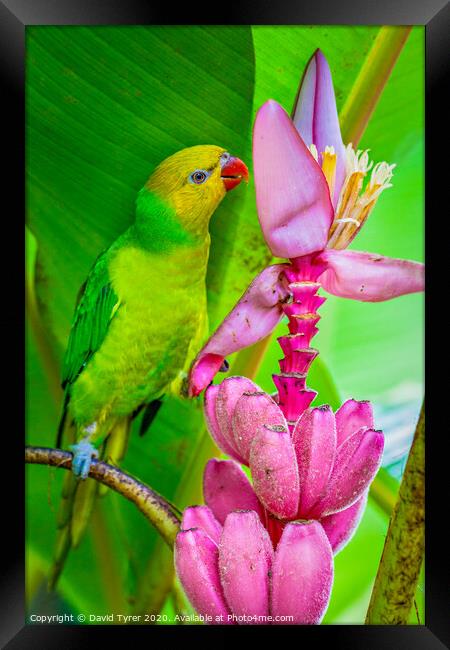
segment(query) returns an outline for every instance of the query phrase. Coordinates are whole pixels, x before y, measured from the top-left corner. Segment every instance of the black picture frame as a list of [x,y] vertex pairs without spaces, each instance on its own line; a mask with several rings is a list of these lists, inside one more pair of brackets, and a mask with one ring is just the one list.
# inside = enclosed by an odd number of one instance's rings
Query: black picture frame
[[176,6],[126,0],[0,0],[0,34],[3,123],[4,141],[3,158],[6,165],[2,195],[4,214],[2,317],[4,397],[2,409],[8,420],[3,419],[2,506],[3,536],[0,643],[11,650],[35,647],[47,649],[91,647],[106,643],[111,634],[118,644],[137,634],[154,643],[184,643],[204,637],[207,642],[223,645],[237,638],[243,643],[255,643],[255,633],[283,635],[288,631],[299,644],[332,643],[336,648],[393,649],[435,649],[448,647],[449,637],[448,552],[445,529],[446,505],[445,490],[447,463],[442,440],[448,436],[444,418],[441,427],[438,416],[446,406],[432,377],[430,344],[427,340],[426,379],[431,382],[427,400],[426,597],[426,621],[421,626],[332,626],[259,629],[249,628],[78,626],[26,625],[24,611],[24,500],[25,492],[23,462],[24,399],[23,328],[23,216],[25,212],[24,172],[25,165],[24,90],[25,29],[28,25],[127,24],[269,24],[426,25],[426,164],[427,258],[426,329],[428,335],[432,322],[430,304],[438,304],[442,297],[432,299],[436,281],[446,276],[436,268],[446,257],[439,252],[436,236],[440,222],[447,219],[445,200],[448,181],[442,186],[437,179],[438,166],[445,166],[445,143],[442,138],[446,129],[445,77],[449,65],[447,48],[450,10],[445,0],[359,0],[299,2],[292,0],[229,3]]

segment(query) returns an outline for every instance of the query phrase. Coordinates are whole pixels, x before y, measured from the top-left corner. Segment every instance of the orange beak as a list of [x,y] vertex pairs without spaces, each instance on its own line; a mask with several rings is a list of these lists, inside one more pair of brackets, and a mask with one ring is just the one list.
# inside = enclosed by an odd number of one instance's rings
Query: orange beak
[[248,183],[249,173],[247,167],[243,161],[236,157],[231,157],[222,168],[221,177],[224,183],[226,191],[229,191],[236,187],[243,179]]

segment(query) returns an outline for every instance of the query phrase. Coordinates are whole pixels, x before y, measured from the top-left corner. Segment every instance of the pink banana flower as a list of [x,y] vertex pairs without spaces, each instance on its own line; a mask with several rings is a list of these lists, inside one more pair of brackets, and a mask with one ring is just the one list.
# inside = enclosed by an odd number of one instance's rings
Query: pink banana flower
[[205,394],[205,416],[208,429],[219,448],[236,461],[250,468],[253,487],[234,461],[211,461],[205,470],[204,489],[205,501],[222,524],[228,512],[238,508],[249,508],[259,513],[275,544],[278,540],[286,522],[294,520],[317,520],[323,525],[335,553],[341,550],[351,537],[362,515],[366,502],[368,489],[381,463],[384,444],[384,434],[374,428],[372,405],[368,402],[349,399],[334,413],[328,405],[303,409],[296,421],[288,421],[274,398],[263,391],[248,378],[235,376],[226,379],[219,385],[210,385]]
[[[424,290],[424,265],[417,262],[387,257],[377,254],[346,249],[360,229],[383,191],[390,187],[394,166],[381,161],[372,167],[367,151],[354,151],[351,144],[344,148],[340,131],[330,70],[323,54],[318,50],[312,58],[305,73],[292,120],[277,102],[269,100],[258,110],[253,131],[253,158],[258,216],[266,242],[274,256],[289,259],[289,263],[269,266],[256,277],[237,304],[198,354],[192,366],[189,378],[189,396],[196,396],[210,383],[224,362],[225,357],[264,338],[273,330],[289,307],[286,303],[292,300],[298,315],[311,319],[308,331],[300,331],[290,322],[291,334],[300,334],[310,341],[319,318],[315,312],[325,298],[315,295],[319,287],[334,295],[361,301],[377,302]],[[300,303],[311,305],[310,311],[299,308]]]
[[239,510],[228,513],[222,525],[207,506],[198,506],[185,509],[180,531],[175,542],[175,567],[182,586],[193,607],[211,624],[319,624],[328,606],[333,580],[333,558],[330,544],[322,526],[316,521],[288,523],[285,528],[275,550],[268,534],[255,510]]

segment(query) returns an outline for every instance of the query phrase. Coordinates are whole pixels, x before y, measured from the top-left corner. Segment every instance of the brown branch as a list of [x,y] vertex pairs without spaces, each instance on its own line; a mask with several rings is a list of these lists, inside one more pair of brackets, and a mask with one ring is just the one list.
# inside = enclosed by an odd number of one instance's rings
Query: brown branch
[[[104,462],[93,459],[89,473],[89,477],[107,486],[135,504],[168,544],[172,546],[179,528],[180,517],[176,507],[169,503],[159,494],[141,482],[117,468]],[[72,453],[57,449],[29,446],[25,447],[25,463],[48,465],[68,470],[72,468]]]
[[407,624],[413,602],[424,554],[424,494],[425,490],[424,471],[424,456],[425,452],[424,435],[424,405],[421,412],[400,488],[397,502],[392,515],[366,618],[366,624]]

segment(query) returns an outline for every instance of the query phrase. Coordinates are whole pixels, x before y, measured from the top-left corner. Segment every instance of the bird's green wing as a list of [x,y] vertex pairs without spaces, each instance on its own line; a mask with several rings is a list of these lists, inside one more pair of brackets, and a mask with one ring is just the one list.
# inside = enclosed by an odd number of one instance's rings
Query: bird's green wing
[[[71,386],[86,366],[89,360],[100,347],[107,333],[110,323],[120,306],[120,301],[111,284],[108,272],[109,249],[98,257],[78,295],[78,298],[63,364],[62,383],[65,393],[62,414],[57,435],[56,447],[61,446],[69,404]],[[67,476],[60,510],[56,553],[49,580],[49,588],[53,589],[64,565],[65,560],[71,546],[77,546],[89,521],[97,492],[99,486],[93,481],[78,481],[72,473]],[[126,441],[126,423],[124,423],[125,443]]]
[[66,389],[71,385],[83,370],[89,360],[100,347],[105,337],[112,319],[120,306],[120,300],[111,285],[107,265],[108,257],[106,252],[99,256],[93,266],[85,283],[81,288],[64,359],[62,377],[62,387]]

